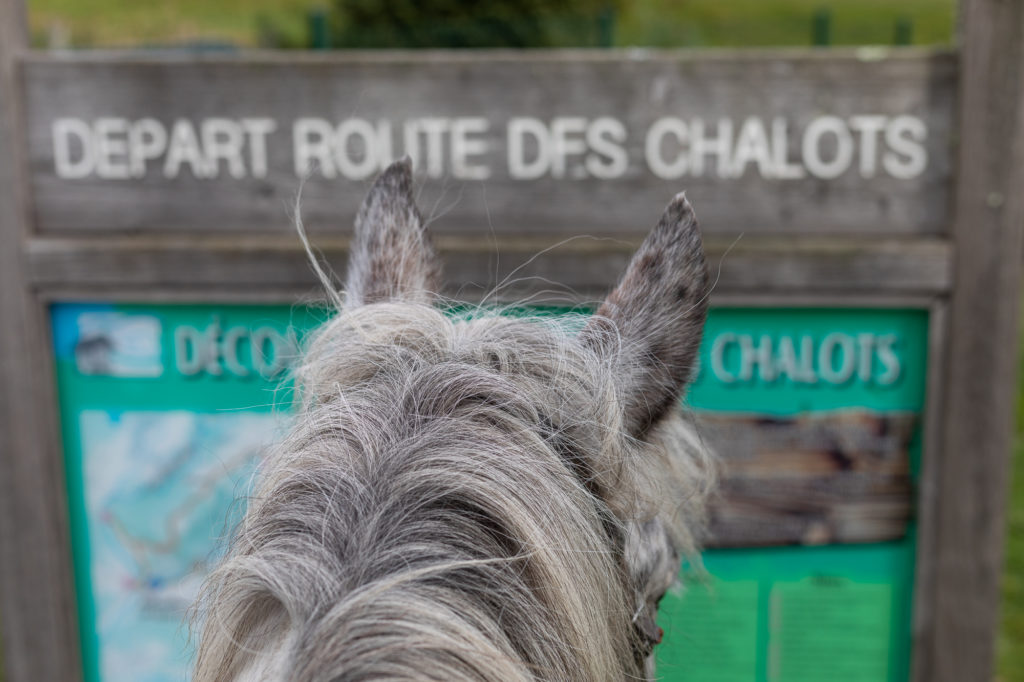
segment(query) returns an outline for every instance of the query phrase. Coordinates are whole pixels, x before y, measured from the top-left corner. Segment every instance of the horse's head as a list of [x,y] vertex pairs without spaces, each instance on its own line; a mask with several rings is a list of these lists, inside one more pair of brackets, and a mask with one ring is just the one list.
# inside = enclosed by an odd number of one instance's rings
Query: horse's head
[[413,199],[410,163],[398,161],[375,182],[359,212],[343,305],[338,315],[314,335],[296,372],[303,404],[290,434],[265,463],[250,506],[227,557],[208,584],[202,605],[205,617],[195,680],[282,680],[431,679],[458,680],[600,680],[650,675],[650,651],[661,635],[654,621],[657,603],[678,574],[680,555],[692,551],[712,468],[678,411],[679,398],[694,371],[709,294],[708,277],[694,214],[682,194],[675,198],[633,259],[620,284],[581,328],[553,318],[518,318],[480,311],[447,315],[432,307],[441,269]]

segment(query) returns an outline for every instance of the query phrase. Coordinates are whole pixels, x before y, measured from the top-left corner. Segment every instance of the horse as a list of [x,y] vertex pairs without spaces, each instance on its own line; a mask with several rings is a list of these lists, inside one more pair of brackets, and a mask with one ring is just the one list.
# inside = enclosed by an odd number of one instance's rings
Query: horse
[[716,468],[679,404],[694,374],[707,308],[709,277],[694,211],[682,193],[674,198],[630,262],[620,282],[592,316],[575,324],[553,316],[517,317],[480,309],[463,315],[440,309],[441,268],[415,200],[410,161],[394,162],[374,181],[357,215],[344,294],[332,291],[340,309],[309,338],[294,371],[298,411],[291,429],[263,461],[251,499],[221,564],[210,575],[196,606],[198,634],[194,682],[409,680],[574,681],[653,679],[655,646],[663,635],[656,623],[657,604],[677,580],[682,557],[695,555]]

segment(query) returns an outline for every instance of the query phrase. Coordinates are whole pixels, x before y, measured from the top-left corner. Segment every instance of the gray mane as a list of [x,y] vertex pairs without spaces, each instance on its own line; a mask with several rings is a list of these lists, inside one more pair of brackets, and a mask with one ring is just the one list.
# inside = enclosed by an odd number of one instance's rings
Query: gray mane
[[582,330],[560,318],[516,318],[474,310],[471,315],[446,315],[430,305],[440,271],[412,199],[409,164],[397,163],[377,181],[360,213],[345,303],[337,316],[313,334],[295,374],[302,405],[290,433],[264,461],[255,491],[226,558],[208,581],[197,608],[203,621],[194,677],[195,682],[234,680],[338,681],[343,680],[640,680],[652,675],[651,651],[660,634],[654,621],[658,601],[675,580],[681,555],[694,553],[714,468],[678,409],[678,396],[691,373],[706,307],[707,277],[693,214],[682,197],[673,202],[616,290]]

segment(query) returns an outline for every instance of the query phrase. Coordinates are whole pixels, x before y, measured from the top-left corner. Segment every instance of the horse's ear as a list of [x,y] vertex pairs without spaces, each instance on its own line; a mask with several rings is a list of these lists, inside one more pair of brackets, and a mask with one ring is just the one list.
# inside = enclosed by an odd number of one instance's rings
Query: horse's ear
[[390,165],[373,183],[356,217],[354,237],[347,278],[346,306],[355,306],[391,300],[398,300],[427,302],[438,290],[440,282],[440,265],[412,195],[412,163],[407,157]]
[[656,226],[637,251],[619,285],[608,297],[581,333],[581,341],[613,361],[625,404],[625,427],[631,435],[641,438],[674,407],[692,376],[706,318],[709,281],[699,230],[692,208],[683,195],[679,193],[669,205]]

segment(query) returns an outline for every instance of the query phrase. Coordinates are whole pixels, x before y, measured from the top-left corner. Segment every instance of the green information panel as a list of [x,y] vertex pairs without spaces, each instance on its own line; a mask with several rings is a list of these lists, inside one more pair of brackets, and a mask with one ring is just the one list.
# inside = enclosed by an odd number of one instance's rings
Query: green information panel
[[[284,377],[304,332],[328,316],[324,310],[279,306],[57,304],[51,308],[86,681],[177,682],[187,679],[189,660],[187,609],[243,505],[256,461],[281,428],[291,399]],[[747,548],[761,537],[745,523],[731,523],[735,547],[708,550],[702,570],[686,569],[681,593],[666,597],[661,621],[667,637],[660,650],[659,675],[665,679],[758,682],[814,680],[884,682],[906,679],[913,556],[913,523],[898,525],[887,543]],[[687,401],[695,411],[747,429],[785,425],[784,442],[810,442],[806,459],[796,459],[795,472],[820,469],[817,441],[802,436],[842,425],[873,458],[889,451],[862,444],[864,428],[888,430],[892,415],[919,415],[923,404],[928,314],[915,310],[719,309],[710,314],[699,376]],[[862,460],[828,452],[844,469],[862,467]],[[743,474],[756,483],[759,459]],[[916,440],[906,457],[914,467]],[[725,460],[735,451],[726,439]]]
[[728,682],[818,682],[822,680],[858,682],[907,680],[908,671],[913,562],[913,545],[909,539],[896,543],[818,547],[717,550],[704,554],[704,573],[686,572],[681,594],[671,594],[664,600],[659,620],[666,633],[659,655],[659,676],[666,680],[702,680]]
[[[659,620],[667,635],[659,652],[659,675],[662,679],[725,682],[890,682],[908,680],[914,553],[913,523],[908,523],[904,537],[890,542],[828,546],[715,549],[704,552],[704,570],[685,570],[682,590],[665,598]],[[907,464],[912,471],[920,465],[919,418],[924,406],[928,315],[922,310],[719,309],[712,311],[706,330],[701,371],[687,401],[698,412],[737,412],[806,419],[852,411],[881,418],[884,414],[917,416]]]

